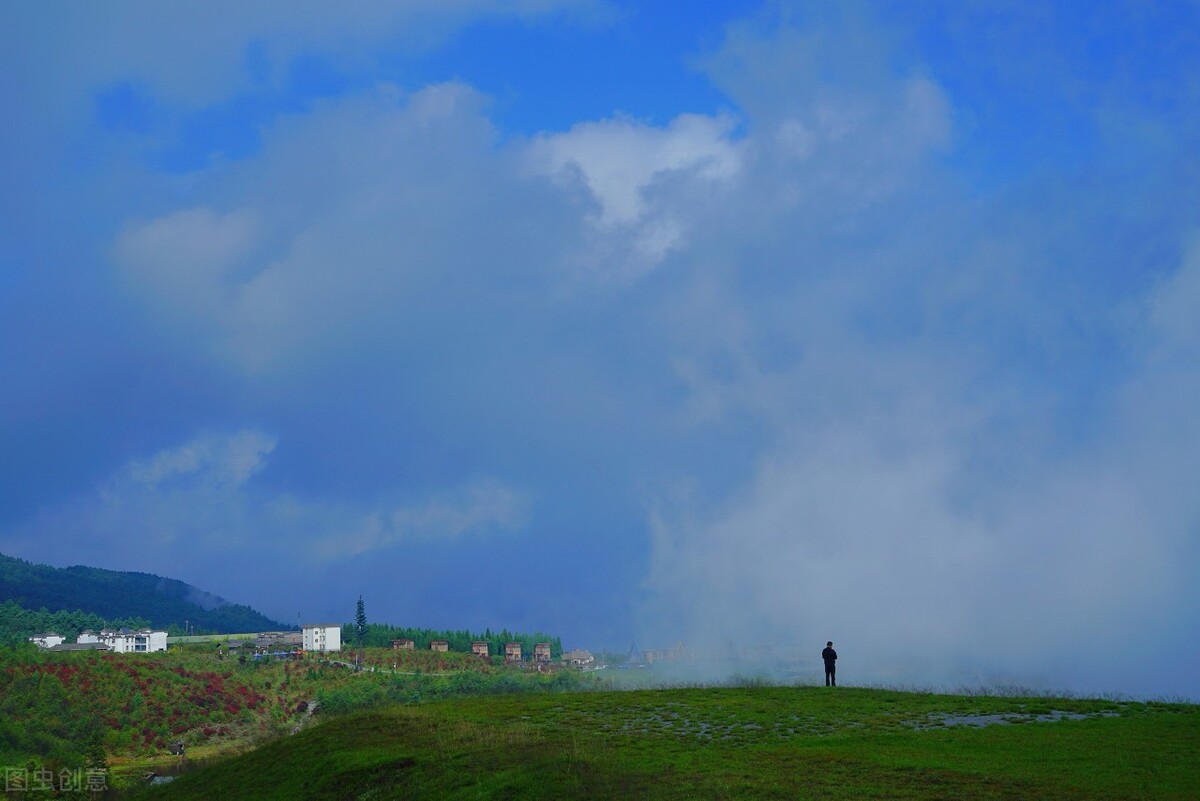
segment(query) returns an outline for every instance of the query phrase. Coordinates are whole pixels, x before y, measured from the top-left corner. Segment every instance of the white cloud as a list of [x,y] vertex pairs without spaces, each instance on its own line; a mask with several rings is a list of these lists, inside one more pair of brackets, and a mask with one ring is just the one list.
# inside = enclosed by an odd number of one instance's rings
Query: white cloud
[[[269,559],[278,566],[338,562],[366,554],[384,555],[407,542],[435,541],[521,529],[528,519],[529,506],[523,494],[497,481],[481,481],[434,494],[423,500],[397,504],[304,499],[252,480],[268,469],[268,460],[278,443],[275,437],[258,430],[248,429],[227,433],[202,433],[183,444],[128,463],[96,488],[41,512],[37,518],[9,533],[2,547],[23,554],[35,549],[42,559],[136,569],[192,559],[201,551],[207,561],[232,557]],[[41,541],[39,532],[55,531],[53,542]]]
[[[1141,659],[1133,642],[1156,635],[1181,613],[1195,559],[1194,531],[1200,508],[1184,485],[1200,464],[1187,445],[1195,428],[1188,406],[1200,400],[1194,382],[1178,403],[1127,407],[1128,417],[1078,459],[1040,457],[1010,452],[1020,441],[998,445],[984,435],[995,419],[988,415],[966,427],[952,423],[969,403],[963,396],[946,395],[925,411],[849,402],[843,412],[806,421],[794,415],[741,484],[718,498],[664,498],[648,523],[654,534],[639,640],[666,643],[682,638],[695,647],[724,647],[730,643],[816,644],[835,639],[854,652],[853,681],[948,686],[1005,683],[1039,684],[1049,689],[1105,690]],[[1017,456],[1027,461],[1018,481],[978,474],[972,462]],[[1124,679],[1128,691],[1149,692],[1178,682],[1179,670],[1171,678]],[[801,373],[793,378],[801,385],[821,380]],[[900,397],[920,390],[897,386]]]
[[[322,104],[313,114],[284,119],[265,134],[264,153],[211,176],[213,193],[239,197],[238,207],[225,213],[208,205],[172,212],[154,220],[130,222],[114,244],[113,256],[128,284],[167,326],[188,331],[202,350],[251,373],[293,364],[298,354],[315,363],[367,335],[367,320],[389,329],[404,323],[396,310],[416,301],[416,288],[506,251],[518,259],[521,251],[501,243],[524,231],[506,231],[502,219],[523,212],[521,204],[504,200],[524,191],[495,144],[495,132],[481,112],[485,99],[462,84],[437,84],[408,95],[386,84],[364,94]],[[489,252],[489,235],[497,247]]]
[[1200,306],[1200,238],[1196,238],[1187,250],[1181,265],[1157,286],[1148,300],[1149,320],[1159,348],[1176,353],[1181,351],[1194,357],[1200,349],[1200,314],[1196,314]]
[[167,482],[184,479],[210,486],[241,485],[265,466],[267,458],[277,444],[276,438],[255,430],[244,430],[228,435],[202,434],[180,447],[163,450],[146,460],[136,460],[128,465],[124,475],[134,484],[156,489]]
[[[1092,664],[1131,670],[1136,635],[1194,621],[1197,507],[1200,384],[1195,369],[1200,262],[1195,250],[1148,295],[1127,303],[1146,312],[1132,327],[1089,290],[1103,228],[1130,215],[1120,190],[1091,174],[1076,187],[1057,174],[991,196],[937,156],[956,142],[957,109],[935,77],[897,67],[887,34],[857,18],[860,5],[813,6],[816,25],[737,26],[706,67],[737,109],[736,115],[679,115],[662,127],[619,116],[510,141],[487,118],[488,98],[457,82],[406,93],[387,85],[269,122],[258,154],[196,174],[181,207],[127,222],[110,249],[125,281],[153,314],[157,331],[181,331],[179,352],[201,351],[246,391],[229,402],[351,430],[383,451],[410,449],[474,476],[508,473],[475,464],[545,462],[542,473],[587,474],[588,493],[622,495],[632,485],[655,506],[640,643],[841,640],[860,680],[952,682],[986,674],[1062,687]],[[497,482],[448,479],[440,489],[406,493],[376,468],[393,454],[343,468],[291,464],[289,477],[271,475],[275,438],[256,430],[201,437],[127,464],[98,489],[55,507],[19,531],[27,548],[60,531],[61,561],[177,560],[194,551],[307,565],[391,554],[406,544],[431,551],[523,529],[529,517],[527,494]],[[105,63],[96,80],[139,79],[180,105],[209,102],[249,80],[237,58],[260,21],[194,45],[216,61],[205,75],[201,59],[143,47],[132,61],[110,51],[73,56]],[[394,11],[373,7],[329,48],[305,4],[293,25],[263,39],[274,64],[309,45],[348,59],[357,36],[378,42],[425,3]],[[450,15],[538,11],[544,7],[462,3]],[[320,489],[347,480],[372,501]],[[623,531],[616,547],[641,552]]]
[[657,128],[622,117],[600,122],[578,124],[566,133],[544,134],[532,142],[530,156],[537,167],[564,180],[581,179],[600,206],[599,225],[611,225],[634,222],[648,211],[645,195],[655,178],[666,172],[691,170],[708,181],[727,180],[737,173],[740,160],[736,145],[730,138],[734,123],[732,118],[689,114],[676,117],[664,128]]
[[699,643],[816,640],[833,631],[875,658],[944,646],[969,635],[970,604],[947,605],[943,599],[969,597],[979,571],[995,546],[982,537],[976,523],[956,513],[945,500],[955,467],[953,452],[937,443],[889,454],[880,447],[873,432],[840,426],[775,448],[745,487],[712,513],[683,510],[681,519],[659,516],[649,586],[667,608],[651,608],[680,627],[677,633]]
[[[1191,253],[1147,298],[1145,327],[1131,334],[1114,308],[1089,307],[1087,321],[1128,366],[1087,391],[1038,373],[1042,361],[1073,372],[1069,347],[1078,344],[1079,300],[1046,293],[1075,285],[1044,252],[1055,225],[1087,229],[1095,220],[1029,188],[1018,197],[962,198],[932,156],[953,142],[954,108],[931,79],[897,74],[881,55],[868,70],[848,62],[867,42],[822,55],[819,31],[768,36],[739,30],[709,64],[746,114],[739,181],[719,214],[705,216],[692,247],[679,253],[691,280],[672,289],[672,364],[685,387],[687,420],[698,431],[720,425],[754,433],[756,456],[739,476],[712,492],[700,466],[678,480],[703,492],[659,490],[647,522],[654,535],[638,642],[663,645],[682,639],[696,647],[762,642],[808,644],[814,658],[828,638],[854,653],[854,682],[937,684],[1024,683],[1055,689],[1151,693],[1196,684],[1184,677],[1198,655],[1171,639],[1198,606],[1187,576],[1196,566],[1200,509],[1184,478],[1199,471],[1195,308],[1200,260]],[[1181,667],[1161,676],[1140,676],[1138,640],[1161,635]],[[1055,406],[1065,400],[1087,408],[1087,425]],[[1086,264],[1091,243],[1070,239],[1073,257]]]
[[719,191],[722,184],[736,178],[741,166],[739,147],[732,137],[736,122],[732,117],[685,114],[674,118],[665,128],[658,128],[623,117],[597,122],[578,124],[565,133],[543,134],[530,143],[529,156],[532,168],[568,185],[577,181],[585,187],[599,209],[593,222],[606,236],[626,228],[634,236],[634,255],[651,266],[682,245],[686,235],[686,222],[667,198],[650,196],[664,179],[685,175],[694,179],[693,192]]
[[243,267],[257,244],[257,215],[249,210],[235,210],[223,215],[205,206],[173,212],[151,221],[131,221],[119,235],[114,246],[114,257],[124,270],[128,282],[155,305],[164,304],[172,316],[182,315],[193,323],[206,324],[227,314],[226,304],[239,286],[239,267]]
[[312,548],[311,555],[317,559],[343,559],[386,549],[406,541],[455,539],[469,534],[480,535],[491,532],[518,529],[527,521],[528,513],[525,498],[509,488],[494,482],[484,482],[465,487],[420,504],[371,513],[354,522],[347,529],[328,532],[332,535],[317,541]]

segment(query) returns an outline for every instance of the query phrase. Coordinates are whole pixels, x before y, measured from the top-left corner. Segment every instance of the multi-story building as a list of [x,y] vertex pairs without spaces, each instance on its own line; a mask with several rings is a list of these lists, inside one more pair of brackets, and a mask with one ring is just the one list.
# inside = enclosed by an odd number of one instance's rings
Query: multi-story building
[[310,624],[302,626],[302,647],[305,652],[332,652],[341,650],[341,634],[342,628],[340,624],[330,623],[323,624]]

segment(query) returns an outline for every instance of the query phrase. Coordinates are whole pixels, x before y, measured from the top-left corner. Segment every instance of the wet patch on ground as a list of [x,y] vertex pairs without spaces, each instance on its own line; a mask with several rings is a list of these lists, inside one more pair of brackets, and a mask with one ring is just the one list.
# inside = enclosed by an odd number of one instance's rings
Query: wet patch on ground
[[1105,717],[1118,717],[1118,713],[1109,711],[1092,713],[1071,712],[1062,710],[1051,710],[1047,712],[1037,713],[1014,712],[997,714],[960,714],[940,712],[930,713],[922,720],[904,722],[907,727],[918,730],[954,727],[970,727],[981,728],[994,725],[1005,725],[1055,722],[1065,720],[1082,720]]
[[663,737],[718,743],[762,743],[847,734],[853,731],[941,730],[958,727],[1050,723],[1120,716],[1117,711],[1091,711],[1087,712],[1040,708],[1027,708],[995,713],[972,710],[950,711],[931,711],[919,717],[897,711],[878,713],[858,719],[851,717],[838,719],[792,711],[754,710],[759,714],[748,714],[744,708],[735,712],[716,706],[696,706],[672,702],[650,706],[610,708],[603,714],[591,716],[590,725],[604,738]]

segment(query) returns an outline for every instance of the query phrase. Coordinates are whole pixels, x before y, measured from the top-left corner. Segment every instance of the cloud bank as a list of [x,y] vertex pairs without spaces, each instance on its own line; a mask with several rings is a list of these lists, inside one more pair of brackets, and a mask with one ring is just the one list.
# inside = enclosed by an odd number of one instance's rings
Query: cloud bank
[[[364,9],[326,26],[301,5],[284,22],[270,5],[243,14],[223,32],[180,24],[193,12],[156,8],[141,25],[45,72],[45,104],[0,78],[6,96],[57,135],[30,147],[4,198],[14,265],[0,300],[0,334],[23,345],[0,352],[15,389],[0,401],[5,453],[0,549],[28,558],[160,571],[280,616],[334,616],[364,593],[381,618],[423,625],[537,627],[589,647],[773,645],[818,651],[828,638],[838,642],[847,682],[1020,684],[1057,689],[1196,694],[1200,507],[1188,482],[1199,471],[1200,243],[1194,185],[1200,130],[1193,84],[1153,76],[1190,74],[1191,51],[1164,39],[1152,71],[1131,43],[1122,80],[1085,58],[1069,26],[1008,12],[999,29],[968,8],[950,14],[869,4],[776,4],[723,28],[718,42],[689,61],[725,99],[720,109],[677,108],[665,88],[659,122],[620,111],[524,136],[502,125],[504,103],[461,79],[407,80],[403,71],[474,25],[635,24],[597,5],[459,3]],[[120,84],[167,121],[264,98],[253,149],[192,153],[186,173],[155,161],[174,125],[97,122]],[[340,90],[279,101],[292,67],[314,56],[343,78]],[[62,23],[29,13],[25,29],[56,43],[79,41],[90,11]],[[1024,42],[1029,71],[1006,69],[1007,36]],[[1123,31],[1125,11],[1096,10],[1090,24]],[[25,45],[8,58],[45,66]],[[146,8],[121,4],[104,25]],[[76,152],[78,175],[54,164]],[[263,564],[289,580],[260,582]]]

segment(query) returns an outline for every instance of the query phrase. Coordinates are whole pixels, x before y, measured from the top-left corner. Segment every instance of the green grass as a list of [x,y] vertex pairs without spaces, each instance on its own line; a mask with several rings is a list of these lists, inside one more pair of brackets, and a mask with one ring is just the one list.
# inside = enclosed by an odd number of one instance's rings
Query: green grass
[[[1193,705],[1121,703],[1101,700],[956,696],[855,688],[704,688],[475,697],[411,706],[395,706],[333,719],[245,754],[202,768],[145,795],[164,799],[211,798],[302,799],[512,798],[825,799],[1200,798],[1200,709]],[[1025,722],[979,728],[935,724],[943,715],[1003,714],[1020,721],[1051,710],[1087,716],[1050,722]]]
[[366,649],[366,663],[376,670],[356,672],[311,655],[302,661],[219,658],[211,646],[178,648],[151,654],[50,653],[33,648],[0,648],[0,768],[27,764],[79,767],[91,742],[99,740],[117,773],[168,756],[168,743],[178,740],[194,753],[241,752],[267,740],[282,736],[309,722],[306,710],[313,702],[326,714],[469,695],[546,692],[595,684],[587,676],[571,670],[547,676],[530,671],[500,668],[466,654],[442,654]]

